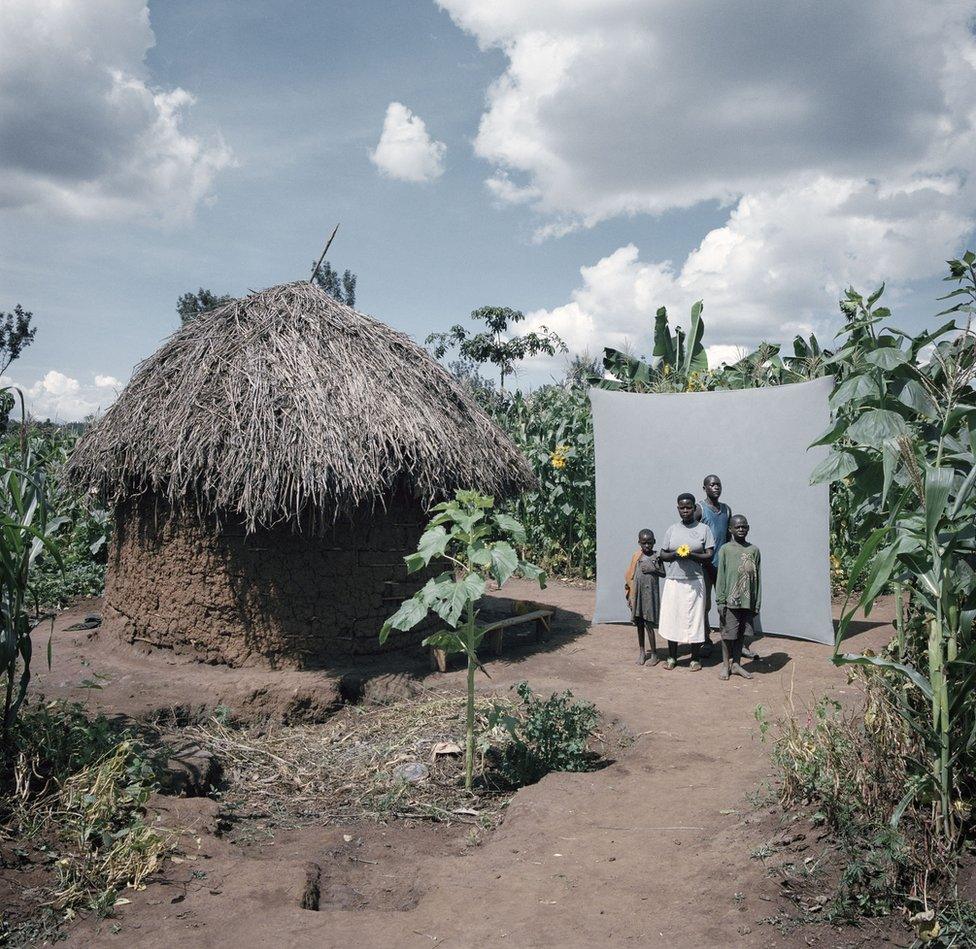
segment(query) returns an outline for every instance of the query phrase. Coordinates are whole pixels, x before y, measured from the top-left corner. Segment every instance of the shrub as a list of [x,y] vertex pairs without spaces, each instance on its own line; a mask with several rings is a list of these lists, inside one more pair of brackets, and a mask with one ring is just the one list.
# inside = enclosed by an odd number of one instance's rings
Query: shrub
[[533,693],[527,682],[523,681],[514,687],[523,704],[513,714],[496,707],[489,719],[489,725],[503,727],[510,738],[501,753],[498,769],[503,778],[515,787],[534,783],[552,771],[579,772],[592,770],[595,756],[588,747],[598,719],[597,710],[592,703],[581,700],[574,701],[572,692],[552,693],[548,699],[542,699]]

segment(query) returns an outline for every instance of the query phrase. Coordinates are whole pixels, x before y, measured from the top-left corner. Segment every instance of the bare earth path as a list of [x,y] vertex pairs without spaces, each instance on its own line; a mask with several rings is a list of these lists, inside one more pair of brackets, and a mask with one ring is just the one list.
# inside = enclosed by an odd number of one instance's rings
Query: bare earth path
[[[759,643],[766,660],[752,680],[719,681],[714,666],[697,673],[636,667],[633,629],[606,624],[577,635],[557,636],[550,650],[516,652],[488,666],[493,679],[479,685],[499,689],[526,678],[538,692],[566,689],[588,699],[638,737],[609,768],[591,774],[555,774],[515,795],[502,826],[480,846],[466,845],[467,828],[331,826],[279,833],[273,840],[244,849],[214,835],[212,801],[176,801],[166,823],[195,823],[200,849],[187,837],[189,860],[173,868],[167,885],[152,885],[121,910],[118,921],[85,921],[72,932],[74,946],[349,947],[721,946],[781,946],[866,944],[828,929],[784,936],[758,921],[785,906],[753,850],[775,832],[768,811],[754,809],[745,799],[769,777],[768,755],[758,741],[754,709],[762,703],[774,717],[784,708],[791,690],[799,707],[826,691],[843,700],[852,696],[845,674],[828,663],[828,647],[769,637]],[[165,677],[139,683],[139,661],[103,644],[56,632],[55,669],[39,678],[47,695],[78,694],[74,684],[93,670],[111,677],[100,702],[111,708],[144,704],[153,688],[179,702],[202,702],[200,676],[220,672],[170,663]],[[339,858],[348,869],[318,913],[297,906],[305,861],[321,862],[324,873]],[[587,619],[592,613],[593,593],[557,584],[543,592],[511,582],[504,594],[553,604]],[[852,650],[879,646],[891,635],[883,612],[851,641]],[[461,671],[425,679],[425,685],[462,687]],[[272,674],[247,670],[251,683]],[[76,664],[88,652],[92,666]]]

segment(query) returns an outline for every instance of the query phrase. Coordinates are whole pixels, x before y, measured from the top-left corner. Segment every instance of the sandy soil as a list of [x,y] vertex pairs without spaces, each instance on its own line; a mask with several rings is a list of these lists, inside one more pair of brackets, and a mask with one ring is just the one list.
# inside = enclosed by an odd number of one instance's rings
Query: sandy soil
[[[130,897],[115,920],[86,920],[73,928],[70,946],[320,947],[545,946],[802,946],[881,945],[877,932],[814,927],[786,934],[760,921],[789,909],[779,886],[752,852],[784,831],[774,810],[755,806],[755,794],[769,777],[768,756],[759,742],[754,710],[761,703],[774,718],[792,701],[801,709],[825,691],[846,702],[854,697],[844,672],[828,663],[829,647],[768,636],[758,644],[767,660],[753,665],[754,679],[720,682],[713,665],[698,673],[637,666],[633,628],[611,624],[584,629],[593,605],[593,591],[554,584],[544,592],[513,582],[503,592],[558,606],[556,635],[546,648],[515,644],[478,685],[499,690],[527,678],[537,691],[572,688],[637,738],[609,768],[588,774],[554,774],[515,795],[502,826],[478,844],[467,826],[422,824],[321,826],[234,842],[219,832],[216,803],[206,799],[168,799],[162,803],[164,824],[186,828],[184,860],[169,867],[167,878]],[[73,612],[55,623],[54,669],[39,674],[35,685],[49,696],[81,696],[81,680],[103,674],[102,689],[87,696],[91,705],[150,719],[169,709],[185,720],[223,703],[237,715],[302,720],[325,716],[343,700],[405,694],[431,684],[462,687],[460,670],[432,676],[422,655],[315,673],[278,673],[194,665],[165,654],[141,656],[118,645],[108,629],[93,637],[60,631],[78,616]],[[850,649],[877,648],[891,636],[889,604],[856,630]],[[316,912],[298,907],[309,862],[321,866],[322,907]]]

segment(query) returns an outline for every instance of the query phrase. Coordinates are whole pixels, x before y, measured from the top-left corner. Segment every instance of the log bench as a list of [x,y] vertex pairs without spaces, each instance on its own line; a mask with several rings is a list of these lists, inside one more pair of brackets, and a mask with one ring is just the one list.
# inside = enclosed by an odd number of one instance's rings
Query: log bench
[[[495,657],[502,655],[505,630],[530,622],[535,624],[535,634],[536,642],[547,641],[550,633],[553,610],[539,609],[533,611],[505,618],[489,624],[485,627],[486,637],[490,643],[491,651]],[[444,649],[430,646],[431,669],[446,673],[447,653]]]

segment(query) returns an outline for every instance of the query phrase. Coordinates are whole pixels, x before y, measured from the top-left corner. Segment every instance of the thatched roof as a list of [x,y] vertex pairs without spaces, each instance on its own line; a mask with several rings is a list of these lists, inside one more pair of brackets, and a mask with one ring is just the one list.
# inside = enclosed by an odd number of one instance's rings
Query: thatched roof
[[250,528],[310,516],[321,523],[363,504],[381,504],[392,490],[405,488],[427,504],[460,487],[473,487],[504,497],[534,482],[526,459],[446,370],[407,336],[340,303],[306,281],[269,288],[228,303],[179,329],[155,354],[140,364],[118,399],[76,447],[68,469],[73,482],[111,504],[135,494],[154,491],[176,506],[188,506],[205,513],[239,513]]

